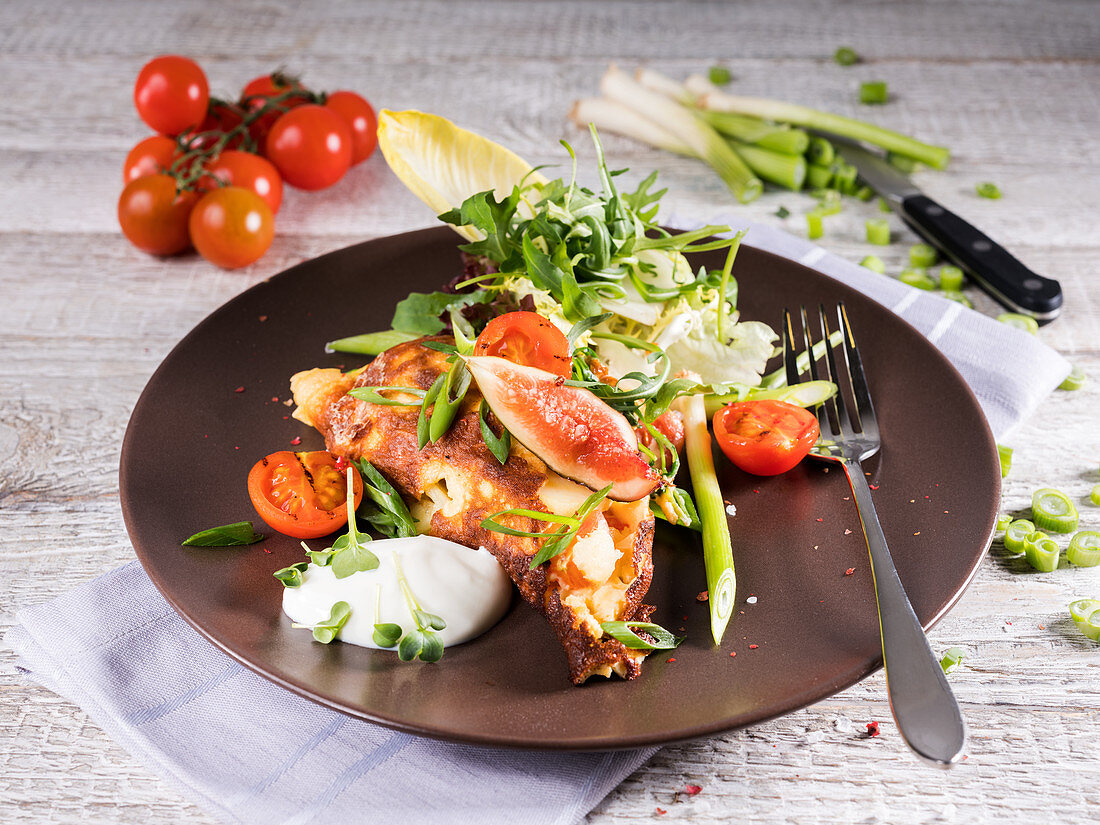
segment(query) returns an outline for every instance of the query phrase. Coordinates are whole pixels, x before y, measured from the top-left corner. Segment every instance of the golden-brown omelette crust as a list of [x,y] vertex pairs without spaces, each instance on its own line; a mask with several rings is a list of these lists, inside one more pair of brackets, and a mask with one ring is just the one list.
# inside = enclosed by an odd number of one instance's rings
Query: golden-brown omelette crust
[[[492,552],[516,584],[523,598],[545,614],[566,652],[571,680],[577,685],[593,674],[637,677],[646,651],[631,650],[598,629],[599,620],[645,621],[653,609],[641,603],[652,579],[652,547],[654,524],[646,499],[630,503],[604,502],[606,520],[618,527],[615,548],[623,553],[610,584],[601,591],[618,597],[613,616],[595,616],[583,605],[587,603],[560,574],[573,547],[552,562],[530,570],[530,558],[538,551],[541,541],[482,529],[481,520],[504,509],[519,508],[549,512],[539,492],[550,477],[562,481],[536,456],[513,439],[507,463],[502,466],[483,443],[478,413],[481,396],[472,386],[450,430],[438,441],[418,450],[416,429],[419,407],[383,406],[362,401],[345,394],[354,386],[399,386],[427,390],[446,366],[446,355],[414,341],[387,349],[355,377],[335,370],[313,370],[295,375],[290,383],[298,407],[294,416],[319,429],[333,454],[368,460],[396,487],[429,534],[473,547],[484,546]],[[508,525],[526,531],[547,530],[547,523],[525,517],[509,517]]]

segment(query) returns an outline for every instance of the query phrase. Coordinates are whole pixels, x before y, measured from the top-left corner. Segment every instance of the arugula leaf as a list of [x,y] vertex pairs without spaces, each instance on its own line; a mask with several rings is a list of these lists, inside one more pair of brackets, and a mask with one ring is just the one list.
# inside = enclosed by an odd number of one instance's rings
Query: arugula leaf
[[485,239],[460,246],[462,250],[470,254],[485,256],[498,263],[504,262],[510,256],[506,245],[510,226],[520,199],[520,189],[516,185],[508,197],[501,201],[497,201],[492,190],[477,193],[466,199],[458,209],[453,209],[440,215],[439,220],[457,226],[473,226],[485,235]]
[[221,547],[249,545],[263,540],[264,536],[255,532],[251,521],[244,521],[207,529],[194,534],[182,542],[182,546],[211,547]]
[[419,293],[413,292],[397,304],[391,325],[395,331],[419,335],[432,335],[443,331],[446,325],[440,317],[446,310],[487,302],[492,299],[492,292],[478,291],[470,293],[447,293],[438,291],[430,293]]

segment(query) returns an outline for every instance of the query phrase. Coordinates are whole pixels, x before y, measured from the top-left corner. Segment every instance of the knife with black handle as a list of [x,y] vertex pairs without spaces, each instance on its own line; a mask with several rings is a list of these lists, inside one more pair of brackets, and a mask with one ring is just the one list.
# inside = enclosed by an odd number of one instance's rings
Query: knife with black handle
[[909,227],[966,272],[969,277],[996,300],[1013,311],[1033,317],[1039,324],[1049,323],[1060,313],[1063,299],[1061,287],[1057,281],[1037,275],[1005,249],[972,225],[922,193],[898,170],[881,157],[852,142],[829,135],[838,153],[857,168],[860,178],[881,196]]

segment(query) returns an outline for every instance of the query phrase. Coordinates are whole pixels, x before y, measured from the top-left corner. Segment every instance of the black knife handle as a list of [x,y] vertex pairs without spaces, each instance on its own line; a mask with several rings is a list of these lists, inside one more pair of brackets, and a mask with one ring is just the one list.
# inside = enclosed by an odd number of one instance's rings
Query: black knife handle
[[1058,282],[1038,275],[1028,268],[1001,246],[964,220],[924,195],[913,195],[902,199],[899,212],[904,221],[968,273],[984,290],[1001,303],[1014,311],[1032,316],[1040,323],[1050,322],[1058,315],[1063,301],[1061,288]]

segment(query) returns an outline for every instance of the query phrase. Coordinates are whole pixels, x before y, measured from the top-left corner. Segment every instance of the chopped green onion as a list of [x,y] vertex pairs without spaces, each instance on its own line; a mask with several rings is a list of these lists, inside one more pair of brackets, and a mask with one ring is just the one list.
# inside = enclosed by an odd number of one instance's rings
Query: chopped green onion
[[919,243],[910,247],[909,252],[909,261],[912,266],[926,268],[935,264],[938,258],[937,250],[929,244]]
[[886,269],[883,260],[877,256],[871,255],[867,255],[860,261],[860,265],[880,274],[885,274]]
[[823,216],[838,214],[843,211],[843,203],[839,192],[830,189],[820,192],[819,203],[815,210],[820,212]]
[[939,271],[940,288],[946,291],[957,291],[961,289],[964,278],[964,274],[962,269],[953,265],[944,265]]
[[1002,478],[1007,477],[1011,468],[1013,453],[1013,448],[998,444],[997,447],[1001,473]]
[[876,245],[887,246],[890,242],[890,227],[887,219],[870,219],[865,221],[866,237],[867,242]]
[[828,165],[821,165],[810,163],[807,167],[807,173],[805,182],[807,187],[811,189],[823,189],[829,186],[833,178],[834,174],[833,168]]
[[835,149],[832,143],[823,137],[817,136],[812,136],[810,140],[806,153],[807,160],[813,164],[824,165],[828,165],[832,163],[835,157]]
[[930,291],[936,289],[936,284],[934,280],[928,276],[927,272],[921,267],[904,267],[899,276],[899,280],[909,285],[918,289]]
[[429,441],[433,443],[439,440],[450,428],[459,410],[471,383],[471,375],[464,362],[456,361],[446,374],[446,379],[435,401],[429,422]]
[[945,299],[953,301],[973,310],[973,304],[969,297],[962,292],[957,290],[941,289],[938,294]]
[[1100,640],[1100,600],[1094,599],[1083,599],[1074,602],[1069,605],[1070,614],[1078,629],[1088,638],[1094,641]]
[[888,97],[888,89],[886,81],[869,81],[861,83],[859,90],[859,102],[865,104],[882,104],[886,102]]
[[834,61],[841,66],[850,66],[855,64],[861,60],[859,56],[852,48],[844,46],[837,49],[834,55]]
[[774,214],[777,218],[784,219],[790,216],[790,211],[784,206],[780,205]]
[[414,340],[421,336],[392,329],[384,331],[353,336],[335,340],[327,343],[325,347],[326,352],[340,352],[371,355],[376,355],[398,344]]
[[949,674],[960,666],[965,656],[965,651],[959,647],[950,647],[944,654],[940,661],[941,666],[945,674]]
[[1022,553],[1027,540],[1035,531],[1035,526],[1031,521],[1022,519],[1012,521],[1007,527],[1003,539],[1005,548],[1012,553]]
[[1059,389],[1070,391],[1080,390],[1085,383],[1087,376],[1082,368],[1077,365],[1073,365],[1071,371],[1064,381],[1059,385]]
[[[600,627],[603,632],[611,636],[628,648],[643,650],[661,650],[674,649],[683,641],[683,637],[677,637],[659,625],[653,623],[632,621],[628,622],[611,621],[601,623]],[[640,630],[652,637],[654,641],[649,641],[637,635],[633,630]]]
[[823,236],[823,213],[818,210],[812,210],[806,214],[807,226],[807,237],[810,239],[816,239]]
[[888,214],[892,212],[892,210],[888,202],[885,198],[880,197],[878,200],[879,211]]
[[1013,520],[1013,517],[1007,513],[998,514],[995,529],[998,531],[1004,531]]
[[488,422],[487,415],[489,411],[488,405],[483,398],[479,408],[479,417],[480,429],[483,440],[489,450],[499,463],[503,465],[507,462],[510,453],[511,439],[509,431],[502,427],[503,431],[499,438],[493,431]]
[[725,85],[731,82],[732,77],[728,68],[716,65],[708,68],[708,78],[710,82],[718,86]]
[[[398,386],[365,386],[354,388],[348,391],[348,395],[375,405],[393,406],[421,407],[426,392],[417,388]],[[382,391],[403,393],[412,396],[412,401],[404,401],[387,397],[382,395]]]
[[834,171],[832,187],[843,194],[854,195],[857,188],[858,169],[853,165],[847,163],[839,159],[834,165],[833,163]]
[[1051,488],[1042,488],[1035,491],[1032,498],[1032,519],[1039,529],[1059,533],[1070,533],[1077,529],[1079,517],[1078,511],[1068,496],[1059,490]]
[[1024,544],[1024,555],[1029,564],[1039,572],[1052,572],[1057,568],[1060,555],[1060,548],[1056,541],[1048,537],[1040,531],[1036,531],[1028,537]]
[[976,193],[981,197],[989,199],[1001,199],[1002,193],[998,186],[991,182],[983,182],[976,185]]
[[1085,567],[1093,567],[1100,564],[1100,532],[1093,530],[1083,530],[1074,534],[1066,551],[1067,560],[1076,566]]
[[856,191],[855,196],[858,200],[865,202],[870,201],[874,194],[874,190],[867,186],[862,186]]
[[1095,485],[1090,492],[1090,501],[1095,505],[1100,506],[1100,485]]
[[708,601],[712,637],[716,645],[720,643],[734,607],[736,584],[730,532],[722,492],[715,473],[712,453],[711,436],[707,426],[705,404],[701,395],[691,395],[676,400],[683,415],[688,463],[697,508],[702,524],[702,538],[709,597]]
[[1032,334],[1037,334],[1038,330],[1038,325],[1035,319],[1029,316],[1011,312],[1009,313],[1003,313],[997,316],[996,320],[1002,323]]

